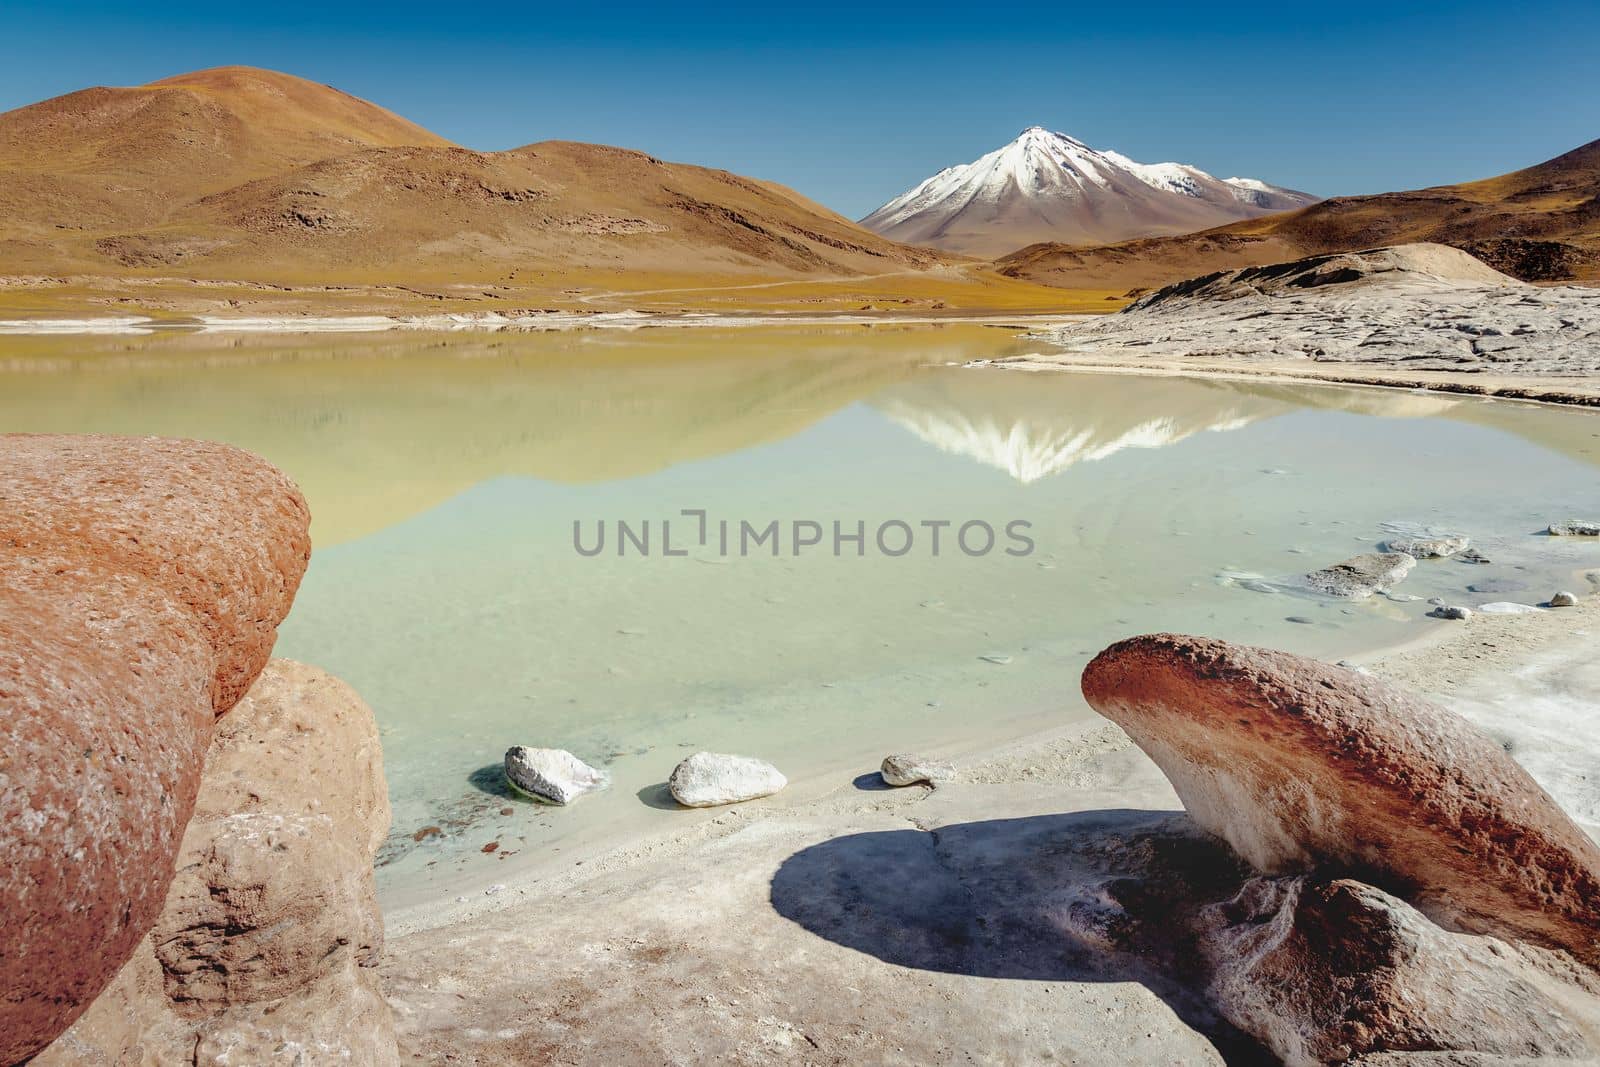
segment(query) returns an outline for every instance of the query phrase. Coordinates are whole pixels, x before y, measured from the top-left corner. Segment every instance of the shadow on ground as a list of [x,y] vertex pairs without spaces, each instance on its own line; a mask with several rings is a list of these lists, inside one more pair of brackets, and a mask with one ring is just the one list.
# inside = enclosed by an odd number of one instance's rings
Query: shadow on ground
[[1184,813],[1117,809],[947,825],[930,831],[911,829],[853,834],[819,843],[787,858],[773,877],[769,899],[778,913],[816,935],[898,966],[985,978],[1038,981],[1141,982],[1164,1000],[1189,1025],[1209,1036],[1231,1064],[1275,1063],[1257,1044],[1215,1015],[1201,994],[1206,978],[1183,943],[1181,912],[1204,902],[1228,899],[1250,874],[1225,846],[1201,835]]

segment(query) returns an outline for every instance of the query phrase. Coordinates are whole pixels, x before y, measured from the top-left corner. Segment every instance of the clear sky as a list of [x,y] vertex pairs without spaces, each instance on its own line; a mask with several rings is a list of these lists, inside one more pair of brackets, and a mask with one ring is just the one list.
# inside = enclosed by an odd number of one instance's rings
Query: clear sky
[[1224,176],[1247,175],[1325,195],[1390,190],[1488,176],[1545,159],[1600,136],[1600,3],[1182,3],[1165,2],[897,4],[822,2],[805,5],[628,3],[304,3],[107,3],[10,0],[0,7],[0,110],[94,84],[136,84],[193,69],[237,63],[273,68],[337,85],[473,148],[499,149],[552,137],[610,143],[780,181],[854,218],[944,166],[970,160],[1037,123],[1148,162],[1176,159]]

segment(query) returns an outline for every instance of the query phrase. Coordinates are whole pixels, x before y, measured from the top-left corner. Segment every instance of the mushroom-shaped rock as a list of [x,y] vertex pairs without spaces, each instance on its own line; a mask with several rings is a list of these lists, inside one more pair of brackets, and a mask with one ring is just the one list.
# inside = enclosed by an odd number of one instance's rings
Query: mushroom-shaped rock
[[605,788],[609,783],[609,776],[603,771],[590,766],[566,750],[515,746],[505,752],[504,763],[507,780],[514,789],[539,801],[565,806],[583,794]]
[[774,766],[762,760],[735,755],[699,752],[679,763],[669,778],[668,786],[671,794],[680,804],[689,807],[717,806],[751,800],[771,795],[785,788],[788,780]]
[[1600,849],[1505,751],[1465,719],[1375,678],[1298,656],[1198,637],[1155,634],[1117,643],[1097,656],[1083,672],[1083,695],[1096,710],[1114,721],[1161,767],[1197,824],[1227,840],[1251,864],[1267,874],[1318,872],[1349,875],[1391,891],[1445,926],[1522,939],[1569,951],[1591,966],[1600,965]]
[[66,1028],[119,970],[162,909],[216,717],[231,708],[262,669],[309,558],[308,513],[298,491],[280,472],[248,453],[220,444],[159,439],[0,434],[0,927],[0,1062],[24,1061]]

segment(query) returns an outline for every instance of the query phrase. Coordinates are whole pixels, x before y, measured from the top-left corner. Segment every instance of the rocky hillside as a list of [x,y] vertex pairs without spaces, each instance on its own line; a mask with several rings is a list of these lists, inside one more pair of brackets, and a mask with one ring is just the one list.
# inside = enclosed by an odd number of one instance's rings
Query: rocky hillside
[[943,257],[886,240],[780,186],[606,146],[548,142],[496,153],[469,152],[364,100],[292,76],[247,68],[223,68],[131,88],[92,88],[0,115],[0,259],[9,273],[156,271],[202,277],[275,279],[450,278],[482,283],[501,281],[514,271],[578,265],[592,269],[760,271],[800,276],[872,274],[936,264]]
[[1065,287],[1106,286],[1152,288],[1202,273],[1409,242],[1437,242],[1461,248],[1502,271],[1527,281],[1600,281],[1600,140],[1556,158],[1520,171],[1480,181],[1405,192],[1329,199],[1301,210],[1238,223],[1187,235],[1130,241],[1095,247],[1037,244],[1001,258],[997,267],[1009,276]]

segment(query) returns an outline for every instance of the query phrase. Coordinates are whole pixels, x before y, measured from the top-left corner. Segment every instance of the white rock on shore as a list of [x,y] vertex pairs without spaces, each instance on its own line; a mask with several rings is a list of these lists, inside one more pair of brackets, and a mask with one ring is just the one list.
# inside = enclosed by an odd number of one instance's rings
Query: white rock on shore
[[606,788],[609,784],[609,776],[603,771],[590,766],[566,750],[515,746],[506,752],[504,760],[507,781],[516,790],[539,801],[565,806],[584,794]]
[[680,762],[668,780],[668,788],[675,800],[687,807],[710,807],[751,800],[775,794],[787,786],[787,779],[776,767],[762,760],[735,755],[699,752]]
[[880,772],[883,779],[889,786],[902,787],[925,782],[933,786],[954,779],[956,773],[954,767],[949,763],[931,760],[912,754],[895,754],[886,757],[882,763]]
[[1593,537],[1600,536],[1600,521],[1570,519],[1562,522],[1551,523],[1548,527],[1548,533],[1552,536],[1580,536]]
[[1552,596],[1549,602],[1550,607],[1556,608],[1576,606],[1578,601],[1576,595],[1567,591],[1559,591]]

